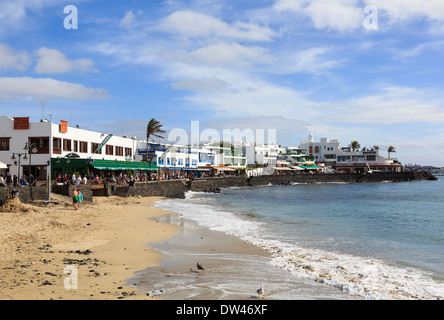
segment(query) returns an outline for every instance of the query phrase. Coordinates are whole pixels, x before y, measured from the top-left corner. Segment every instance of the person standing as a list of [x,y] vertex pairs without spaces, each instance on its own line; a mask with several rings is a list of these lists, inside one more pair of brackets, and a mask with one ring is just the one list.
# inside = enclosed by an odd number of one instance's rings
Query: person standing
[[73,195],[73,205],[75,210],[78,210],[79,194],[79,192],[75,189],[77,188],[74,188]]
[[12,178],[10,172],[7,172],[6,181],[6,183],[7,187],[11,187],[12,185]]
[[79,210],[80,206],[80,205],[83,200],[83,195],[81,191],[79,189],[78,194],[78,199],[79,197],[78,201],[78,205],[77,206]]

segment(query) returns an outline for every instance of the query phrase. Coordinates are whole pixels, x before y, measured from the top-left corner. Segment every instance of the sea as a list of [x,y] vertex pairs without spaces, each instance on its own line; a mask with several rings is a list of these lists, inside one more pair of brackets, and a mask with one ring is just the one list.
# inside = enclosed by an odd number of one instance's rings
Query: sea
[[[268,186],[222,189],[220,193],[187,192],[185,199],[169,199],[158,202],[155,206],[174,212],[204,227],[231,235],[264,249],[271,254],[270,264],[284,280],[288,275],[334,288],[352,297],[363,299],[389,300],[422,299],[429,300],[444,299],[444,176],[439,176],[437,181],[384,182],[378,183],[336,183],[296,184],[284,186]],[[293,299],[290,294],[284,299]]]

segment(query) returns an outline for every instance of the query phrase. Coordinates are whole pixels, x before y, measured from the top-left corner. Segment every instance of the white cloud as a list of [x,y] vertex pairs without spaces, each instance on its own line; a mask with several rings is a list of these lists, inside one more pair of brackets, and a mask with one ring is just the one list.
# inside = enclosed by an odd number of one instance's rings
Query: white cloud
[[135,13],[131,10],[130,10],[126,12],[124,17],[120,22],[121,27],[130,28],[134,26],[136,17],[142,14],[144,12],[140,10],[139,10]]
[[217,91],[224,90],[229,88],[229,83],[214,77],[209,78],[193,79],[187,79],[180,81],[172,83],[172,88],[178,90],[202,91]]
[[376,124],[419,123],[425,123],[444,124],[444,99],[442,93],[420,90],[413,88],[392,86],[384,88],[380,94],[366,96],[349,100],[341,104],[331,105],[327,111],[330,120],[347,123]]
[[41,47],[36,53],[39,57],[35,69],[36,72],[40,74],[60,74],[73,72],[86,73],[91,71],[95,72],[94,66],[94,62],[90,59],[85,59],[71,60],[67,58],[65,54],[56,49],[49,49],[45,47]]
[[0,44],[0,71],[7,70],[16,70],[23,71],[27,70],[31,62],[30,55],[25,52],[18,52],[14,51],[8,46],[4,44]]
[[[277,12],[287,12],[304,16],[309,17],[316,29],[322,29],[342,31],[354,30],[362,27],[364,21],[365,15],[363,11],[366,5],[375,5],[378,11],[378,17],[382,17],[387,18],[389,23],[405,23],[412,22],[424,19],[430,22],[444,22],[444,2],[440,0],[366,0],[362,1],[352,0],[276,0],[272,8]],[[438,24],[432,28],[441,28],[443,24]]]
[[310,4],[304,8],[305,13],[309,15],[314,24],[315,28],[320,29],[331,29],[340,31],[344,31],[361,27],[363,22],[363,8],[357,7],[357,0],[316,0],[314,1],[310,1]]
[[230,24],[223,21],[215,17],[209,15],[188,10],[179,10],[164,18],[157,26],[146,30],[162,31],[188,39],[193,38],[208,38],[212,37],[221,38],[240,39],[248,41],[270,41],[278,35],[268,27],[260,26],[256,24],[237,21]]
[[[255,130],[263,130],[264,134],[264,142],[288,143],[285,145],[293,145],[297,146],[299,141],[294,140],[296,136],[304,136],[307,132],[307,127],[308,123],[299,119],[276,115],[277,116],[259,116],[241,117],[235,116],[228,119],[219,119],[215,121],[208,121],[200,124],[200,131],[204,130],[208,128],[217,130],[222,138],[223,129],[231,129],[233,130],[238,129],[242,131],[252,129],[256,138],[260,138],[260,131]],[[268,130],[275,130],[276,134],[276,141],[272,141],[273,137],[268,136],[268,133],[273,133]]]
[[390,23],[406,22],[421,19],[444,21],[444,2],[441,0],[371,0],[364,0],[368,4],[375,5],[378,9],[378,11],[383,10],[388,14]]
[[199,65],[203,67],[214,67],[239,68],[248,68],[257,63],[261,64],[271,62],[272,59],[267,50],[263,48],[255,46],[244,46],[237,43],[219,43],[217,44],[212,44],[198,49],[185,55],[182,60],[184,62],[193,65]]
[[[329,59],[326,55],[332,52],[332,49],[327,47],[315,47],[296,51],[285,51],[278,53],[279,57],[275,57],[275,62],[271,67],[269,72],[279,74],[291,74],[302,73],[319,74],[336,67],[345,61],[344,59],[338,60]],[[283,61],[286,63],[279,63]]]
[[80,84],[66,82],[48,78],[14,77],[0,77],[0,100],[9,100],[30,98],[40,102],[43,99],[58,99],[56,98],[71,100],[107,99],[109,96],[105,89],[86,87]]
[[58,6],[61,2],[57,0],[35,0],[31,1],[25,0],[18,0],[14,1],[2,0],[0,3],[0,35],[7,32],[11,32],[13,30],[18,30],[25,29],[30,27],[28,11],[33,11],[38,12],[43,8],[57,4]]
[[214,116],[235,117],[240,115],[249,116],[281,116],[299,119],[312,119],[319,116],[319,104],[308,99],[305,94],[291,88],[277,85],[248,76],[240,74],[233,73],[230,75],[226,73],[222,79],[230,84],[229,89],[209,92],[198,91],[183,98],[185,100],[192,101],[197,108],[206,110],[212,112]]
[[22,21],[23,19],[26,15],[26,11],[25,6],[24,4],[19,2],[20,1],[1,1],[0,4],[0,22],[2,26],[11,25],[15,25],[18,21]]
[[347,31],[362,27],[364,18],[363,7],[358,6],[358,0],[310,0],[279,0],[274,4],[273,9],[278,12],[289,12],[301,14],[309,17],[316,29],[322,29],[342,31]]

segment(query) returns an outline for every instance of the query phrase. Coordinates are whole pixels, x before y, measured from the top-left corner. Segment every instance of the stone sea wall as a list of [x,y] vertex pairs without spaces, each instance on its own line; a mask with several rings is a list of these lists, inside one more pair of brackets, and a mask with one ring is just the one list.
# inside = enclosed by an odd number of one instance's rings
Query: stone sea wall
[[190,190],[204,192],[216,192],[222,188],[233,187],[239,187],[271,185],[289,185],[297,183],[330,183],[334,182],[357,183],[373,183],[387,181],[398,182],[420,180],[436,180],[436,177],[427,172],[397,172],[395,173],[384,173],[362,174],[353,173],[347,174],[307,174],[285,175],[274,175],[253,177],[247,178],[243,177],[223,178],[200,179],[192,182]]
[[11,198],[13,193],[17,193],[18,191],[18,196],[21,202],[25,203],[29,203],[33,201],[43,201],[48,200],[48,186],[40,186],[36,187],[20,187],[14,188],[0,187],[0,204],[6,199]]
[[[311,174],[277,175],[250,177],[220,177],[196,179],[190,183],[184,180],[177,180],[137,182],[127,186],[118,186],[114,183],[105,183],[102,188],[98,189],[93,185],[88,184],[84,185],[52,185],[52,192],[67,196],[71,196],[75,187],[82,192],[85,201],[92,201],[94,196],[114,196],[129,197],[140,196],[144,197],[155,196],[175,198],[184,198],[187,191],[206,192],[219,192],[222,188],[241,187],[251,187],[269,185],[289,185],[297,183],[328,183],[334,182],[357,183],[374,183],[386,181],[398,182],[407,181],[430,180],[436,180],[437,178],[428,172],[422,171],[414,172],[386,173],[358,174]],[[26,203],[48,200],[48,191],[46,186],[41,187],[5,188],[0,188],[0,202],[11,196],[12,190],[18,190],[21,202]]]
[[357,183],[373,183],[386,181],[399,182],[405,181],[432,180],[436,180],[436,177],[427,172],[402,172],[398,173],[384,173],[362,174],[307,174],[285,175],[275,175],[252,177],[219,177],[196,179],[189,183],[182,180],[156,181],[136,183],[132,186],[121,187],[117,187],[112,194],[125,197],[130,196],[157,196],[177,198],[184,198],[187,191],[206,192],[219,192],[222,188],[241,187],[250,187],[268,185],[290,185],[296,183],[323,183],[334,182]]

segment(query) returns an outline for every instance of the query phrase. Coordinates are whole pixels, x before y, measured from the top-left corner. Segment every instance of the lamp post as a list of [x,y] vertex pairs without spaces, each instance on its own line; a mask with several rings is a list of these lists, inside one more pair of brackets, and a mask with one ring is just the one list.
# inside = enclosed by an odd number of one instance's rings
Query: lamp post
[[28,145],[27,141],[24,148],[24,150],[28,152],[29,156],[29,182],[30,186],[32,184],[31,177],[31,169],[32,161],[31,163],[32,153],[36,153],[38,150],[35,143],[33,143],[28,146]]
[[26,153],[13,153],[11,159],[13,161],[17,160],[16,159],[16,154],[18,157],[18,173],[17,171],[18,181],[20,178],[20,164],[21,156],[24,156],[24,160],[28,160],[27,159]]

